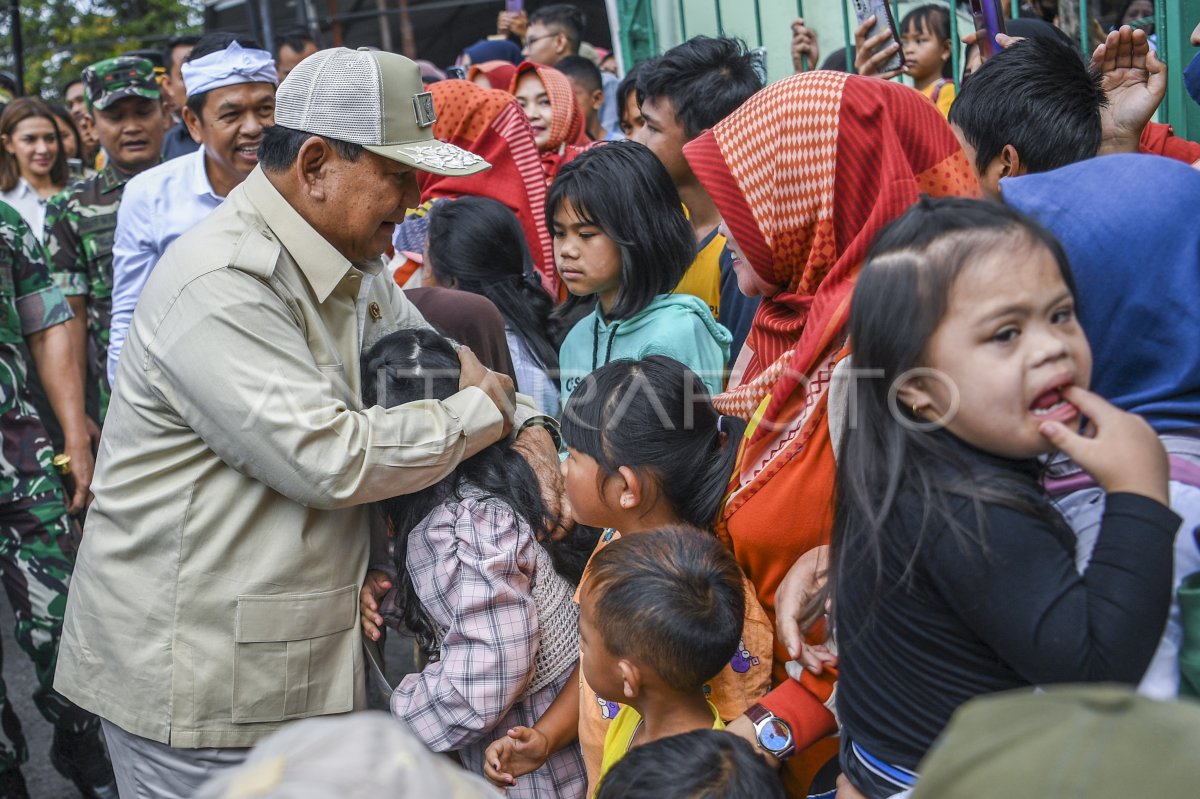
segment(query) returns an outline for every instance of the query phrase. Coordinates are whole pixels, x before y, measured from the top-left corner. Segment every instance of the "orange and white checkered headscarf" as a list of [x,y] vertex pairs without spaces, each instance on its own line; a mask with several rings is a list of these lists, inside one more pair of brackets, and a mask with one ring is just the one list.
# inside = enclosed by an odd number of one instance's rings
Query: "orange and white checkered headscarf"
[[529,123],[514,97],[506,91],[487,89],[464,80],[448,80],[431,84],[427,89],[433,96],[437,117],[433,130],[436,137],[482,157],[493,166],[488,171],[468,176],[451,177],[417,172],[422,201],[470,196],[488,197],[503,203],[517,216],[526,238],[534,266],[550,296],[557,298],[562,284],[554,263],[552,239],[545,223],[544,205],[547,190],[541,161]]
[[584,118],[570,81],[565,75],[552,67],[526,61],[518,66],[509,89],[509,93],[515,93],[517,84],[523,75],[535,70],[542,82],[551,106],[552,117],[547,144],[541,148],[543,163],[548,181],[552,180],[559,169],[580,153],[595,145],[586,138]]
[[762,300],[746,344],[754,352],[741,384],[715,399],[720,410],[749,419],[767,396],[772,397],[759,430],[776,429],[788,420],[777,418],[788,397],[842,344],[852,288],[867,251],[879,230],[906,210],[921,194],[978,196],[977,180],[951,129],[932,104],[918,92],[900,84],[836,72],[818,71],[791,76],[760,91],[722,122],[683,148],[690,166],[708,192],[749,263],[766,282],[783,287],[776,296]]

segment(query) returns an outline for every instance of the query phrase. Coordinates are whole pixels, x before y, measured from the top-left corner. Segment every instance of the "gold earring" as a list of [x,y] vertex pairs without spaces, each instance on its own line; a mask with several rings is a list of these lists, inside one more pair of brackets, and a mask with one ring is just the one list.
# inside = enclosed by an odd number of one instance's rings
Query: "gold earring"
[[914,416],[919,416],[920,412],[919,403],[913,403],[912,408],[912,412]]

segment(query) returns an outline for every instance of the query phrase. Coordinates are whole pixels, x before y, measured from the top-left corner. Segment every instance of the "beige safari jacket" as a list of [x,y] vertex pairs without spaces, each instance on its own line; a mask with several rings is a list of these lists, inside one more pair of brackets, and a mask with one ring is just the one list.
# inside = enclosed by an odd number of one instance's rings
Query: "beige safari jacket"
[[503,418],[484,392],[472,387],[442,401],[427,400],[389,409],[360,407],[359,353],[394,328],[427,324],[377,262],[351,264],[309,226],[257,169],[212,214],[172,245],[154,271],[135,310],[100,448],[91,510],[70,589],[55,687],[78,705],[139,736],[183,748],[251,746],[286,720],[363,709],[365,698],[357,594],[369,560],[369,503],[429,486],[448,474],[457,462],[499,439]]

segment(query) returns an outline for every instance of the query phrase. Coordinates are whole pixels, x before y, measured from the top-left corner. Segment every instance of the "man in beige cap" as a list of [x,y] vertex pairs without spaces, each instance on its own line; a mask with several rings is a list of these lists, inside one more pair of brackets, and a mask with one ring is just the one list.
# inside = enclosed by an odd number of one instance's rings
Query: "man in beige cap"
[[[276,127],[266,129],[259,165],[219,208],[173,243],[151,275],[136,307],[102,439],[91,508],[70,594],[55,687],[102,718],[122,797],[190,797],[210,774],[244,759],[247,748],[289,720],[346,712],[366,706],[357,595],[369,561],[370,525],[367,503],[419,490],[443,478],[462,460],[510,433],[514,415],[511,380],[484,369],[469,351],[463,351],[461,391],[445,401],[426,400],[388,409],[361,407],[359,354],[383,334],[425,322],[388,277],[380,257],[407,207],[417,205],[416,171],[463,176],[489,167],[481,158],[432,139],[434,109],[414,63],[398,55],[338,48],[319,52],[299,64],[277,91]],[[550,438],[536,426],[523,435]]]

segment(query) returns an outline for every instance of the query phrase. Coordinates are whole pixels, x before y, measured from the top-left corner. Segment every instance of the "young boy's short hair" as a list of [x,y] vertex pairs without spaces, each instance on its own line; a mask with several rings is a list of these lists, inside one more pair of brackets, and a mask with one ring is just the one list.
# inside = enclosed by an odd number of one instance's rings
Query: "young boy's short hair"
[[778,775],[746,741],[728,732],[708,729],[690,732],[657,740],[632,749],[618,761],[604,777],[597,788],[596,799],[783,799],[785,793]]
[[764,86],[755,66],[757,57],[748,51],[744,42],[736,38],[696,36],[648,62],[637,80],[639,105],[648,98],[665,97],[671,101],[676,118],[690,138],[694,138],[726,117]]
[[728,549],[707,532],[680,525],[623,537],[597,552],[589,562],[586,587],[591,604],[591,619],[605,645],[616,658],[626,657],[654,670],[662,680],[680,690],[698,688],[717,675],[737,650],[742,632],[745,603],[742,573]]
[[554,68],[561,72],[574,82],[580,84],[589,94],[603,89],[601,72],[596,64],[584,57],[575,55],[562,58],[555,64]]
[[1055,38],[1030,38],[1017,43],[992,57],[965,81],[950,110],[949,122],[958,126],[967,142],[976,150],[976,165],[981,174],[1009,143],[1015,148],[1027,172],[1043,172],[1096,156],[1101,140],[1100,110],[1107,102],[1098,77],[1089,72],[1076,48]]

